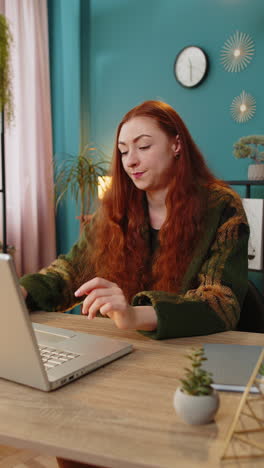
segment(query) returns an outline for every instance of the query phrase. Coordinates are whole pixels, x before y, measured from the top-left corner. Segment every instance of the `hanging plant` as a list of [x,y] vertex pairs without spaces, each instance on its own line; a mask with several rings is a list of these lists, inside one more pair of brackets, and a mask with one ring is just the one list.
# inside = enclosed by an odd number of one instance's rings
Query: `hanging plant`
[[10,54],[10,50],[13,39],[8,22],[5,16],[0,14],[0,111],[5,111],[5,119],[8,125],[12,121],[13,117],[13,101],[12,88],[11,77]]

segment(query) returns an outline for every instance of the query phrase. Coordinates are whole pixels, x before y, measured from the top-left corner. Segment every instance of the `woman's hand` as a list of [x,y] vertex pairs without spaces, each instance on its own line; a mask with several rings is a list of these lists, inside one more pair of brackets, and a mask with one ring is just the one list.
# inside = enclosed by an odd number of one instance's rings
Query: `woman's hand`
[[75,296],[79,297],[82,296],[87,295],[83,303],[82,314],[87,315],[90,320],[94,318],[99,310],[103,316],[107,316],[114,320],[117,327],[123,329],[131,329],[136,328],[136,317],[135,308],[128,304],[123,292],[118,286],[118,285],[102,278],[97,277],[85,283],[75,292]]

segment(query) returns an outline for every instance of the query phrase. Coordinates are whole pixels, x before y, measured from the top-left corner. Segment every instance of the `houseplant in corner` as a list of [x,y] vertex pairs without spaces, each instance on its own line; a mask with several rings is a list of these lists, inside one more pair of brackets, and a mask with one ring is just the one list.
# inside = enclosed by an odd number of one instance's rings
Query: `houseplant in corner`
[[185,368],[186,373],[185,378],[180,379],[182,386],[178,387],[174,395],[173,403],[176,411],[184,421],[190,424],[205,424],[212,421],[219,407],[219,396],[212,386],[213,381],[211,373],[205,371],[202,367],[203,361],[207,360],[204,354],[204,348],[200,348],[198,349],[193,349],[193,352],[187,356],[191,363],[191,369]]
[[5,160],[5,126],[8,126],[11,122],[13,118],[13,101],[11,67],[11,44],[13,40],[8,20],[4,15],[0,14],[0,121],[1,143],[1,161],[0,165],[1,169],[1,183],[2,207],[2,216],[3,234],[2,243],[0,247],[0,251],[7,252],[9,247],[7,244],[7,234],[6,211],[6,193]]
[[233,146],[233,153],[235,157],[240,158],[248,158],[252,159],[255,163],[249,165],[248,170],[248,180],[264,180],[264,151],[260,148],[264,146],[264,135],[250,135],[245,137],[241,137]]
[[77,155],[70,155],[58,165],[55,164],[55,184],[56,206],[57,207],[59,203],[65,196],[69,190],[80,210],[80,215],[78,216],[81,226],[89,219],[92,201],[97,194],[98,182],[98,177],[103,177],[106,173],[109,165],[109,161],[103,151],[96,147],[88,143]]

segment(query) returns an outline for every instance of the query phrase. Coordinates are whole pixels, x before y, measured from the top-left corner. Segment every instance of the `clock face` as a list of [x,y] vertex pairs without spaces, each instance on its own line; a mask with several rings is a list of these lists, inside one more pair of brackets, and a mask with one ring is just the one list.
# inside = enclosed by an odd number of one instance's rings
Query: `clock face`
[[180,52],[176,58],[175,65],[175,74],[176,78],[183,86],[188,87],[193,87],[198,85],[205,77],[207,71],[208,65],[207,57],[205,53],[201,48],[194,46],[189,46],[180,51]]

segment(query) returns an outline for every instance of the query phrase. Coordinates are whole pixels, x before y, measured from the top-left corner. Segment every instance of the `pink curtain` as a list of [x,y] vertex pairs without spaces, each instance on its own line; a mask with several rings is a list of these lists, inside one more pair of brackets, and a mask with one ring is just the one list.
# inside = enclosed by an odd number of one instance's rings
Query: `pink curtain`
[[52,261],[55,257],[56,252],[55,239],[55,216],[54,212],[51,113],[48,42],[47,5],[46,0],[0,0],[0,12],[4,14],[9,21],[14,40],[11,53],[12,59],[14,107],[15,122],[12,126],[8,128],[5,134],[6,148],[7,235],[8,244],[14,245],[16,266],[19,275],[31,272],[35,272]]

